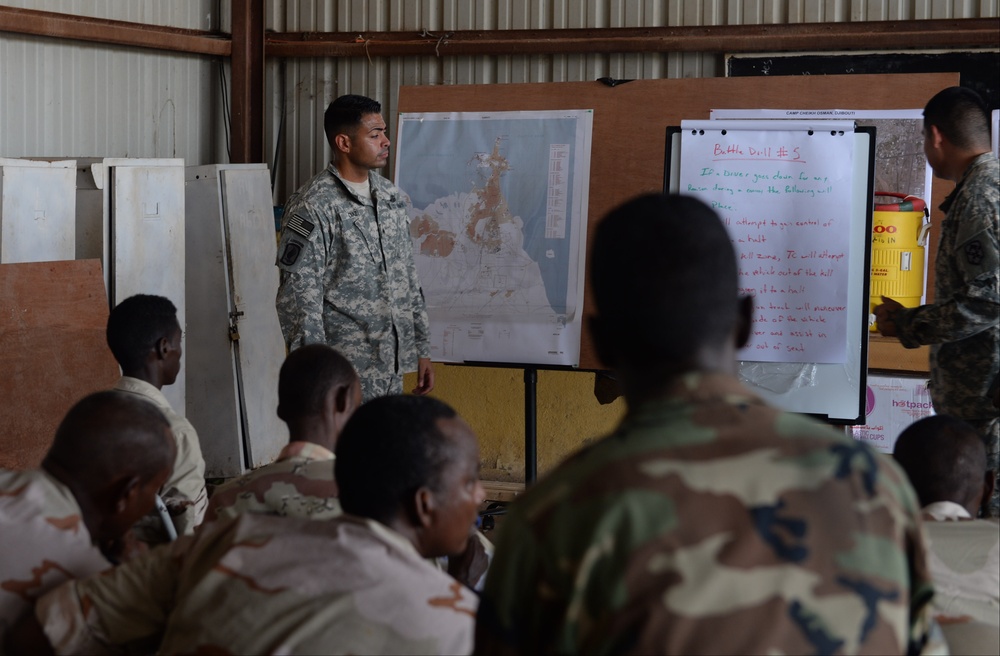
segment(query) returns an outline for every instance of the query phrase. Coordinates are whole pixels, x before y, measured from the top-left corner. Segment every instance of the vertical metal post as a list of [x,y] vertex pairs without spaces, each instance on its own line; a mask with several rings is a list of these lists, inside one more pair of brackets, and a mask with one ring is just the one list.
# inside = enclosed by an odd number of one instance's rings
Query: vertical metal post
[[230,108],[232,130],[231,159],[232,163],[266,163],[263,145],[264,103],[264,0],[232,0],[232,50],[231,61],[232,75],[231,104]]
[[525,397],[525,486],[529,485],[537,479],[537,406],[536,402],[537,382],[537,368],[527,368],[524,371]]

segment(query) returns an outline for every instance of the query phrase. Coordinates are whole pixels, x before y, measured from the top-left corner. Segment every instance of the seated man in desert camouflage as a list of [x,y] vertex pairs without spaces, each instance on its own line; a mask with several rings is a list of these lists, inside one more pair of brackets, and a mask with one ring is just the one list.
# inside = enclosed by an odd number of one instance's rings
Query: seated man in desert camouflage
[[166,417],[151,403],[117,392],[98,392],[76,403],[60,423],[50,448],[38,470],[0,472],[0,646],[7,627],[30,608],[35,599],[68,579],[88,576],[109,568],[123,557],[125,537],[133,523],[153,508],[156,491],[168,477],[176,448]]
[[996,518],[975,519],[980,510],[987,512],[995,480],[995,474],[987,468],[987,451],[981,435],[968,423],[947,415],[934,415],[917,421],[903,431],[894,445],[894,457],[907,474],[919,498],[930,549],[928,565],[935,588],[933,606],[953,654],[1000,653],[1000,523]]
[[[122,644],[164,631],[160,653],[271,653],[294,654],[343,653],[387,654],[410,653],[462,654],[471,652],[476,595],[425,559],[463,551],[484,493],[478,478],[479,452],[476,438],[469,426],[447,405],[430,397],[396,396],[376,399],[360,408],[348,422],[336,446],[336,474],[344,515],[324,522],[247,513],[205,525],[198,533],[156,550],[105,575],[64,585],[39,600],[35,614],[19,626],[18,635],[41,637],[40,629],[59,653],[92,653],[112,644]],[[41,646],[24,641],[13,646],[26,653]]]
[[244,511],[302,518],[327,519],[339,515],[341,511],[333,475],[334,449],[339,435],[347,421],[360,404],[361,396],[359,379],[351,364],[333,348],[322,344],[311,344],[292,351],[281,367],[278,384],[278,415],[289,427],[289,443],[281,452],[276,461],[217,488],[211,498],[205,521],[234,516]]
[[[361,402],[360,381],[351,364],[336,350],[324,344],[312,344],[297,349],[288,355],[280,370],[278,386],[278,415],[289,427],[290,441],[274,462],[218,487],[212,496],[206,516],[207,520],[237,516],[242,511],[301,518],[329,519],[341,513],[333,466],[335,445],[342,428]],[[488,563],[493,553],[493,546],[481,532],[475,530],[462,556],[440,559],[439,565],[473,589],[481,589]]]

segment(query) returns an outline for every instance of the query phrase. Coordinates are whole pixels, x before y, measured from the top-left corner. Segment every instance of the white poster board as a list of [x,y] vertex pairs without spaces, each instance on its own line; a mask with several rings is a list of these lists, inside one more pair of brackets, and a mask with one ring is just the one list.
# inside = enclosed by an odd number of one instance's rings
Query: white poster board
[[726,223],[739,259],[741,291],[756,298],[752,342],[741,354],[741,377],[766,399],[787,410],[819,415],[843,423],[863,422],[867,351],[868,279],[873,177],[874,129],[854,130],[854,123],[767,121],[686,121],[668,133],[665,190],[691,194],[709,203]]

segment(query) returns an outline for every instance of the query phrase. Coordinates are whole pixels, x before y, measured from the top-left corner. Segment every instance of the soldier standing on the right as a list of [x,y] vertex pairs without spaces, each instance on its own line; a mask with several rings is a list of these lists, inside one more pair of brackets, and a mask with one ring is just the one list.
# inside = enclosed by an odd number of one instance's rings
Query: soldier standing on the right
[[[935,303],[908,309],[888,297],[874,311],[881,335],[898,337],[905,348],[930,344],[930,390],[935,412],[960,418],[973,426],[985,439],[989,466],[996,474],[1000,468],[1000,416],[993,402],[1000,368],[1000,248],[997,237],[1000,224],[1000,165],[990,150],[990,131],[986,105],[973,90],[953,86],[936,94],[924,108],[925,154],[937,177],[958,183],[941,207],[945,213],[935,268]],[[1000,517],[1000,498],[996,487],[987,507],[989,516]]]

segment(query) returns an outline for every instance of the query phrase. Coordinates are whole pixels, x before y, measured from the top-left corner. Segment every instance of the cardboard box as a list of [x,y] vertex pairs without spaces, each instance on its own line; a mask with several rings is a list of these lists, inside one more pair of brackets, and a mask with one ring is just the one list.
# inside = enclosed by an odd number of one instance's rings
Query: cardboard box
[[901,431],[917,420],[934,414],[926,379],[922,377],[897,377],[868,375],[866,395],[866,425],[851,426],[851,433],[854,438],[868,443],[881,452],[891,453],[897,438]]

